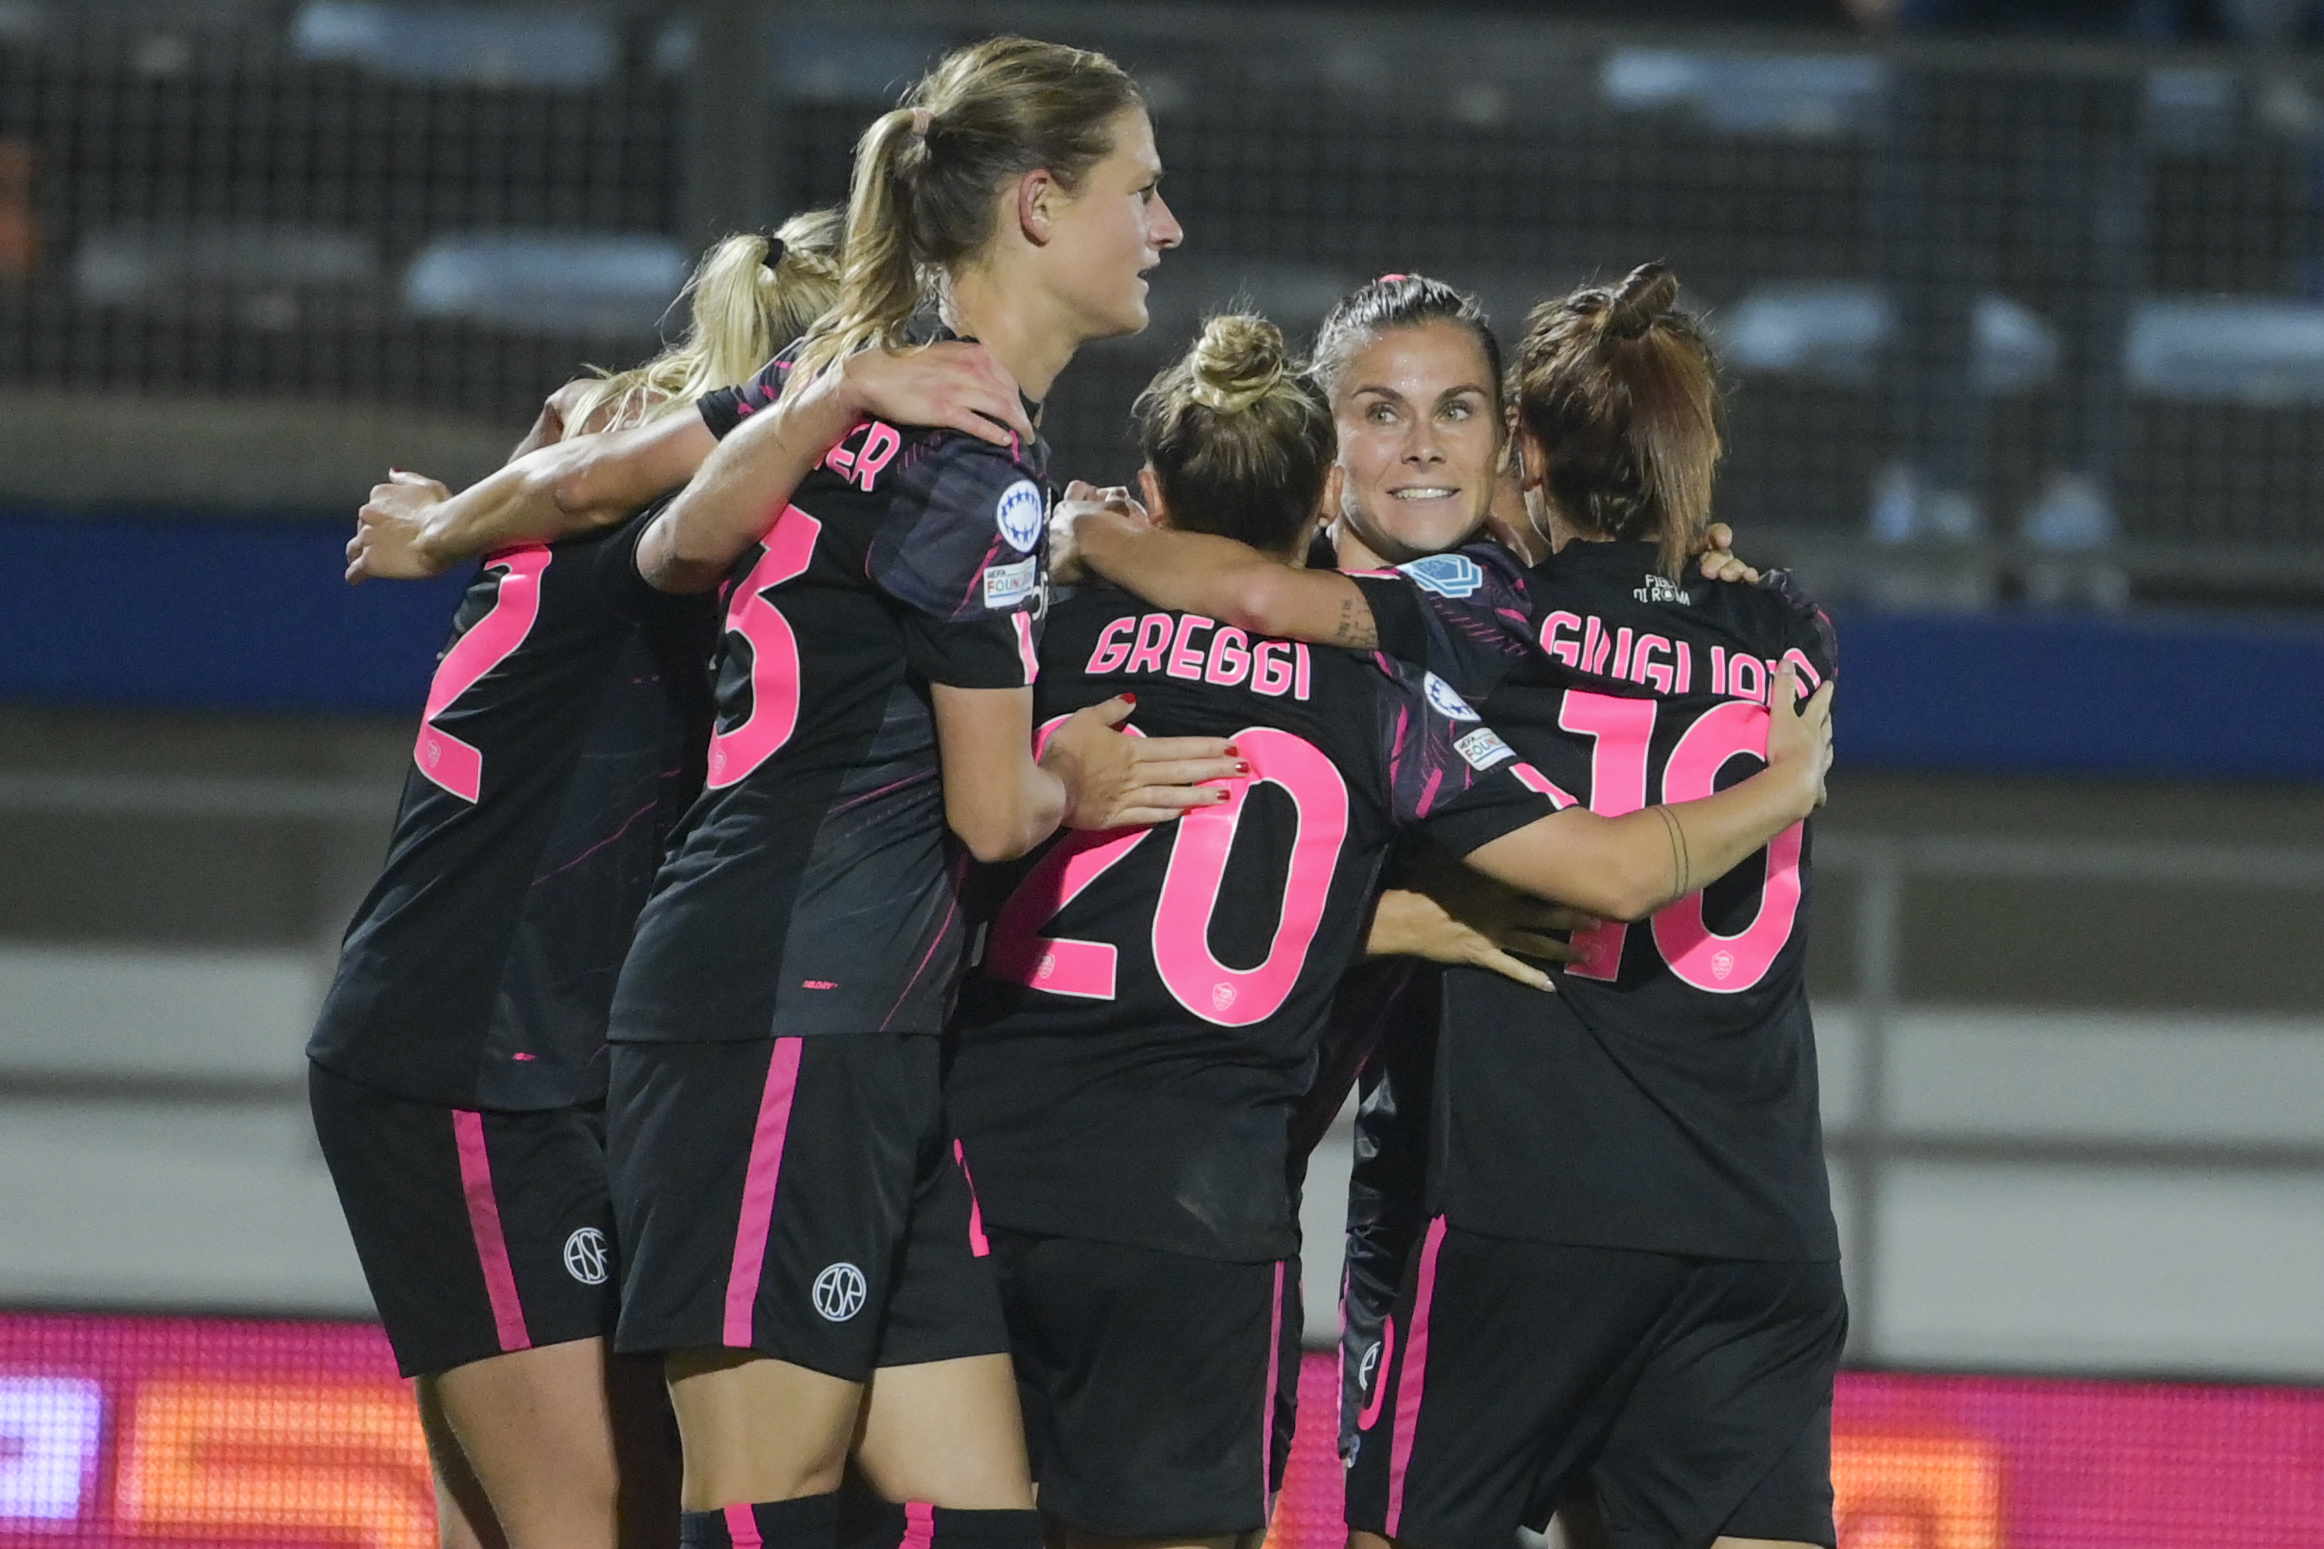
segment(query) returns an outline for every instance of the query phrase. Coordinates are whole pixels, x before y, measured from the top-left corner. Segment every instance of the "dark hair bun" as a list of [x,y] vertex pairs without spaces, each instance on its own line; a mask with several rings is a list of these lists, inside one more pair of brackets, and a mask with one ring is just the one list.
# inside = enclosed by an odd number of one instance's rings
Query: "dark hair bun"
[[1605,326],[1607,334],[1620,339],[1640,338],[1675,305],[1679,292],[1679,281],[1666,264],[1651,261],[1633,270],[1613,293],[1606,311]]

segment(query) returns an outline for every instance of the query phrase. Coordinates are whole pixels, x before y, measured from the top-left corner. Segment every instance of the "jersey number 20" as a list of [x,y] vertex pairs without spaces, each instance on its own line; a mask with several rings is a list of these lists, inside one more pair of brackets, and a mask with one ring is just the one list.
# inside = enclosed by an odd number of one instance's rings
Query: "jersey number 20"
[[[1151,939],[1156,971],[1173,998],[1194,1015],[1219,1026],[1249,1026],[1276,1014],[1295,988],[1325,911],[1349,819],[1349,794],[1337,767],[1315,746],[1281,729],[1261,727],[1235,732],[1233,742],[1255,771],[1231,803],[1190,811],[1176,822],[1171,859],[1156,900]],[[1106,942],[1040,936],[1039,930],[1156,830],[1074,833],[1043,858],[1009,898],[994,923],[985,969],[992,977],[1055,994],[1110,1001],[1116,994],[1116,947]],[[1264,960],[1241,970],[1219,963],[1209,944],[1210,928],[1251,784],[1274,783],[1292,798],[1298,821],[1276,930]]]
[[[1698,890],[1659,910],[1650,921],[1654,945],[1674,974],[1685,983],[1712,993],[1739,993],[1763,980],[1794,930],[1801,893],[1799,867],[1805,824],[1794,824],[1769,843],[1761,902],[1750,924],[1733,936],[1718,934],[1707,925],[1703,892]],[[1660,705],[1655,700],[1594,693],[1568,689],[1559,710],[1561,728],[1593,737],[1590,808],[1603,816],[1619,816],[1647,806],[1649,750]],[[1713,795],[1717,773],[1739,755],[1765,759],[1769,711],[1756,703],[1734,699],[1698,716],[1682,735],[1663,766],[1661,800],[1670,804]],[[1630,926],[1611,922],[1572,938],[1587,955],[1566,970],[1572,975],[1608,980],[1616,979]]]

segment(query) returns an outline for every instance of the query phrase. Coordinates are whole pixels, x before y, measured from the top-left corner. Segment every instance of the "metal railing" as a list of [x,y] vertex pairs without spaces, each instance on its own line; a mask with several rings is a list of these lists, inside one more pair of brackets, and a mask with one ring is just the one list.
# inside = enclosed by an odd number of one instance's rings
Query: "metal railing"
[[2324,895],[2324,851],[2211,844],[1952,838],[1884,838],[1828,833],[1818,835],[1815,862],[1820,874],[1851,877],[1856,887],[1852,914],[1856,976],[1854,1010],[1859,1041],[1849,1123],[1826,1132],[1829,1151],[1848,1166],[1849,1233],[1843,1249],[1850,1285],[1852,1352],[1878,1352],[1882,1333],[1879,1282],[1885,1184],[1898,1162],[1925,1160],[2133,1167],[2199,1168],[2222,1172],[2313,1174],[2324,1183],[2324,1144],[2212,1139],[2121,1139],[2001,1134],[1919,1133],[1894,1124],[1890,1054],[1899,1013],[1905,890],[1914,879],[2020,880],[2045,882],[2210,884]]

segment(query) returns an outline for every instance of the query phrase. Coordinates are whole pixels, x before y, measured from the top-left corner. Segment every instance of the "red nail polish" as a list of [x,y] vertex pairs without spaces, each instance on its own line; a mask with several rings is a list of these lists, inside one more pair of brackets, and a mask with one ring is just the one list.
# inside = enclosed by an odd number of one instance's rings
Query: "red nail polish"
[[1230,743],[1224,750],[1225,756],[1234,757],[1239,756],[1239,751],[1237,747]]
[[1236,771],[1237,775],[1248,776],[1251,772],[1251,766],[1247,761],[1237,760]]
[[1133,692],[1126,691],[1119,696],[1126,702],[1134,706],[1137,701],[1137,695]]

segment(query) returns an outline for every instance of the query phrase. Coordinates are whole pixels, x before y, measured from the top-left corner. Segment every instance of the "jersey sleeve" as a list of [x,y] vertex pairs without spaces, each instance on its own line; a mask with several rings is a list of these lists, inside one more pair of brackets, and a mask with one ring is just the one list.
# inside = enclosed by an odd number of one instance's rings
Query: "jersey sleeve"
[[1494,687],[1529,650],[1532,634],[1529,602],[1523,573],[1515,558],[1495,544],[1475,544],[1455,553],[1430,555],[1386,571],[1351,574],[1372,609],[1382,651],[1437,674],[1466,694],[1480,696]]
[[1785,632],[1786,659],[1792,659],[1795,651],[1807,667],[1806,686],[1810,691],[1837,674],[1838,658],[1836,634],[1829,616],[1788,570],[1777,569],[1763,573],[1760,588],[1781,598],[1788,611]]
[[1047,493],[1028,468],[990,442],[948,434],[923,455],[901,467],[889,509],[866,560],[873,584],[903,608],[908,659],[929,682],[967,688],[1029,687],[1038,676],[1036,625],[1046,587]]
[[739,385],[714,389],[697,400],[697,407],[706,427],[721,441],[752,414],[774,403],[780,397],[792,365],[786,358],[770,362],[746,382]]
[[1560,803],[1524,776],[1531,769],[1458,693],[1439,675],[1380,658],[1390,681],[1381,697],[1389,789],[1395,818],[1400,825],[1419,827],[1457,857],[1557,811]]

